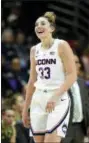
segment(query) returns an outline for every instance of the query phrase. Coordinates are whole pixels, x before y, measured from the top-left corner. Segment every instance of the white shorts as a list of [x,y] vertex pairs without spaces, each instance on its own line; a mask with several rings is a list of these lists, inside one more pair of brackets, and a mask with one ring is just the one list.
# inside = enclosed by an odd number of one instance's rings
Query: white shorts
[[70,111],[70,99],[67,92],[61,96],[59,96],[59,99],[56,106],[55,107],[54,111],[50,112],[52,113],[47,113],[45,109],[48,101],[53,94],[54,94],[54,90],[48,90],[50,91],[44,90],[39,90],[37,88],[33,95],[30,109],[31,128],[31,131],[33,135],[45,135],[47,133],[51,133],[55,130],[57,131],[57,135],[61,137],[65,137],[67,130],[69,121]]

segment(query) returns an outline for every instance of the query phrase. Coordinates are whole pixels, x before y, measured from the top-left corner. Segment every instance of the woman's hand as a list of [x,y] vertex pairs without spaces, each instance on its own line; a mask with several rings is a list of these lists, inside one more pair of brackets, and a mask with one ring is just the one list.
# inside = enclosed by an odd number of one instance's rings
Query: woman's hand
[[50,112],[49,113],[53,111],[55,107],[58,100],[59,100],[59,96],[55,95],[51,97],[47,103],[46,108],[46,112]]
[[29,116],[31,115],[28,115],[28,111],[24,109],[23,108],[22,116],[22,120],[24,127],[29,128],[30,126],[30,117]]

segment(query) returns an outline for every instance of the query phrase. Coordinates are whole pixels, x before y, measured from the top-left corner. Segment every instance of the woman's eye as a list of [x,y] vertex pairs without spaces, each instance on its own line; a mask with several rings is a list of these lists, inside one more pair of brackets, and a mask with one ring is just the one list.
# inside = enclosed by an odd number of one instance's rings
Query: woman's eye
[[39,26],[40,25],[45,25],[45,22],[43,21],[39,23],[35,23],[35,27]]

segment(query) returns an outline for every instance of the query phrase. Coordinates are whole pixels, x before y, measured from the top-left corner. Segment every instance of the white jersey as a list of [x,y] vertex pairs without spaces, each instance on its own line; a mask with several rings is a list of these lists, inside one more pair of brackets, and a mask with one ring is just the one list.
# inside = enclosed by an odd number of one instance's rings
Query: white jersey
[[31,130],[33,135],[43,135],[51,133],[56,130],[57,136],[64,138],[67,132],[69,122],[70,112],[70,99],[67,92],[66,92],[61,96],[59,96],[55,107],[53,112],[49,113],[45,111],[48,102],[53,95],[55,95],[55,89],[60,88],[61,84],[63,84],[63,83],[65,79],[65,75],[62,61],[58,54],[58,48],[62,48],[60,46],[60,42],[62,42],[62,40],[55,39],[54,42],[54,44],[48,49],[46,49],[46,50],[41,47],[41,43],[37,44],[35,48],[36,48],[35,51],[36,69],[37,75],[37,80],[35,83],[36,90],[35,91],[33,94],[30,107]]
[[58,54],[58,48],[60,48],[60,42],[62,42],[62,40],[56,39],[55,38],[53,45],[48,49],[46,49],[46,50],[41,47],[41,43],[37,44],[35,47],[35,52],[36,68],[37,76],[37,80],[34,85],[36,88],[41,89],[53,90],[59,88],[59,86],[63,83],[65,79],[65,75],[62,61],[61,60],[61,59]]

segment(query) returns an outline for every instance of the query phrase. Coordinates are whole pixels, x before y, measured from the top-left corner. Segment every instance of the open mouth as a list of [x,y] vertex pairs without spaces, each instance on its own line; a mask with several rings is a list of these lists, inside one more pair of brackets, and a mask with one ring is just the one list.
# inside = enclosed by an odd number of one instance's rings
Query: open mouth
[[36,33],[41,34],[45,33],[43,32],[45,31],[39,31]]

